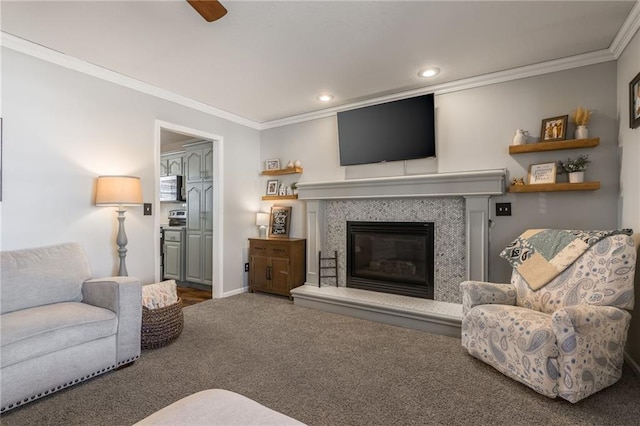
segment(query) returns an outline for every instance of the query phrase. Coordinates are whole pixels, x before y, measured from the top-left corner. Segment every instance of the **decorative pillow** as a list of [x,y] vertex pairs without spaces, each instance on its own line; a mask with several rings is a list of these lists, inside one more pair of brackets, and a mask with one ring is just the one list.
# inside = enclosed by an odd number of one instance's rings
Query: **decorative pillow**
[[150,309],[155,309],[165,307],[176,303],[178,298],[176,284],[175,280],[169,280],[158,283],[142,286],[142,305]]

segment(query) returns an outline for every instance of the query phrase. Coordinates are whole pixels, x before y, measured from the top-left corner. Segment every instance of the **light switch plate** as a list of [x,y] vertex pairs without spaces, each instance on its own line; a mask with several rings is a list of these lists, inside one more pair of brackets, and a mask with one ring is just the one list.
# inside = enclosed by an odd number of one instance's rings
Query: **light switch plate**
[[496,216],[511,216],[512,211],[511,210],[511,203],[496,203]]
[[143,215],[152,215],[152,204],[150,203],[144,203],[143,206]]

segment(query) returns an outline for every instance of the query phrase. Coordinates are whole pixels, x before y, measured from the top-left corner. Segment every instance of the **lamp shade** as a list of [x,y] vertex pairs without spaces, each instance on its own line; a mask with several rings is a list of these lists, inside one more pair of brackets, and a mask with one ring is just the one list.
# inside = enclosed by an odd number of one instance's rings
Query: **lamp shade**
[[97,182],[95,204],[99,206],[132,205],[139,205],[143,203],[141,184],[139,177],[125,176],[99,176]]
[[256,214],[256,225],[259,226],[268,226],[269,224],[269,214],[267,213],[262,213],[260,212]]

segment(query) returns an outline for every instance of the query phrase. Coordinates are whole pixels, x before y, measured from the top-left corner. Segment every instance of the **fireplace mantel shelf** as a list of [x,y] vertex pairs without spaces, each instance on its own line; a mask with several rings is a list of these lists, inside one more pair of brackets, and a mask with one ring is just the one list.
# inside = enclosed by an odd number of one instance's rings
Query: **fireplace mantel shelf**
[[434,197],[443,196],[482,196],[501,195],[505,193],[506,169],[492,169],[475,171],[442,173],[422,175],[414,175],[395,177],[341,180],[342,181],[298,182],[299,200],[316,200],[370,198]]

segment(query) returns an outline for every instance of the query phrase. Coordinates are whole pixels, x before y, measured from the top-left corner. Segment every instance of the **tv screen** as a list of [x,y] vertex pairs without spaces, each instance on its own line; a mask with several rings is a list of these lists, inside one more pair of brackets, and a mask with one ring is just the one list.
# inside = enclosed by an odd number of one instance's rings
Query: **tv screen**
[[412,98],[399,100],[343,112],[337,114],[340,161],[341,166],[425,158],[435,156],[434,95],[429,94]]

